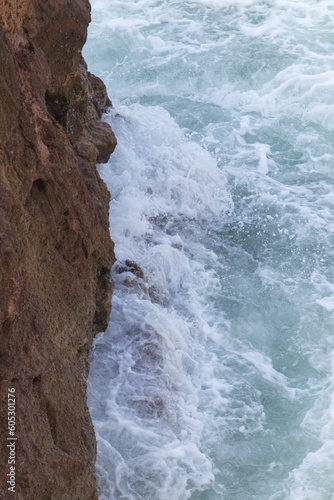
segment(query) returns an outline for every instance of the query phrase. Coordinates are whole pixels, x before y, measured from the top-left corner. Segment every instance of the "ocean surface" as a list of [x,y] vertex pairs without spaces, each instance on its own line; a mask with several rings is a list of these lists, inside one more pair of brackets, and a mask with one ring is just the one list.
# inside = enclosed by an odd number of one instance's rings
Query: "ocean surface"
[[110,229],[118,258],[112,275],[116,284],[109,330],[96,338],[90,370],[88,402],[97,435],[98,446],[97,475],[100,500],[334,500],[334,20],[334,0],[92,0],[92,22],[84,54],[90,70],[104,79],[114,106],[105,117],[117,134],[118,146],[109,163],[99,169],[111,192]]

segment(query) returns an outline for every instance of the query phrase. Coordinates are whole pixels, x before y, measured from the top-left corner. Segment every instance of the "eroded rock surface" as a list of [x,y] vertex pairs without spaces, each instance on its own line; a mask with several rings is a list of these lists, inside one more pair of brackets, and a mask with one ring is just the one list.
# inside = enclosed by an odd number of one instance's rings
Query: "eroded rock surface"
[[[85,404],[88,355],[94,334],[106,328],[109,315],[111,290],[110,271],[114,256],[108,228],[109,193],[96,171],[96,161],[106,161],[117,143],[110,127],[100,121],[101,114],[109,103],[103,83],[88,72],[81,54],[90,18],[90,8],[87,0],[0,0],[0,355],[1,399],[0,403],[1,471],[0,498],[13,498],[28,500],[92,500],[97,498],[94,474],[95,454],[95,440],[89,413]],[[8,491],[7,394],[9,388],[15,388],[16,402],[16,420],[15,495]]]

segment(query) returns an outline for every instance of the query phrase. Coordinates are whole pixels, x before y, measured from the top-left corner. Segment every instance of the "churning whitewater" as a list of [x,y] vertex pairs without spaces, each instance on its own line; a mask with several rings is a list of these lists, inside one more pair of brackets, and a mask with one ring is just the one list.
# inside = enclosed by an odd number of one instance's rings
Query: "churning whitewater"
[[118,259],[113,272],[115,287],[112,316],[108,331],[96,339],[91,363],[88,401],[98,441],[97,476],[100,500],[334,500],[334,192],[334,5],[332,0],[92,0],[93,20],[84,54],[91,70],[105,79],[114,107],[106,116],[118,138],[117,151],[100,171],[112,194],[109,224]]

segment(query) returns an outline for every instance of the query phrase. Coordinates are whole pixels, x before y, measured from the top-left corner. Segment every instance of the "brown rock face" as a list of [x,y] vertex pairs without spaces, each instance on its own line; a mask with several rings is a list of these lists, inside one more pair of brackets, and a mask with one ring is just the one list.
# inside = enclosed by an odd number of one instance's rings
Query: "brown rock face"
[[[95,440],[89,413],[86,406],[86,380],[89,349],[95,333],[106,328],[110,310],[111,283],[110,270],[114,260],[113,246],[109,236],[108,219],[109,193],[96,172],[96,161],[107,161],[116,144],[112,130],[99,120],[109,101],[103,83],[88,72],[81,54],[90,17],[89,2],[82,0],[0,0],[0,383],[0,499],[13,498],[28,500],[91,500],[97,498],[94,474],[95,454]],[[9,491],[13,479],[15,494]]]

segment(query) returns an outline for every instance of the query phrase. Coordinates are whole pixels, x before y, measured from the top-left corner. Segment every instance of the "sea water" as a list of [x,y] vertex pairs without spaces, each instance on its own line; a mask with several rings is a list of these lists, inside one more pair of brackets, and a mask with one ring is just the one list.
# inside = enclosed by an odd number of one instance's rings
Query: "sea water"
[[114,106],[105,117],[117,134],[118,146],[109,163],[99,169],[111,193],[110,228],[117,258],[113,273],[115,285],[112,316],[107,332],[97,337],[91,363],[88,400],[98,442],[97,475],[100,500],[334,500],[334,116],[334,2],[328,0],[92,0],[92,22],[85,54],[90,69],[104,79]]

